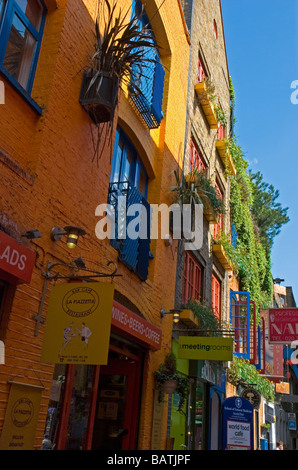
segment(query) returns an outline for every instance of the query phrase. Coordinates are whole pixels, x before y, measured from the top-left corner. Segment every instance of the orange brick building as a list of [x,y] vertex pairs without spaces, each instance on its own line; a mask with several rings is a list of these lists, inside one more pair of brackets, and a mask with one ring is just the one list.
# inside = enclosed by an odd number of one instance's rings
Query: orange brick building
[[[0,81],[4,84],[5,104],[0,104],[0,157],[1,179],[0,202],[0,339],[5,347],[5,361],[0,366],[0,448],[40,449],[44,438],[58,449],[150,449],[157,438],[161,449],[166,447],[166,408],[162,413],[162,420],[158,422],[158,405],[154,406],[154,386],[153,373],[171,347],[172,317],[161,318],[160,310],[174,308],[176,261],[176,245],[167,246],[162,239],[152,240],[147,256],[148,273],[140,277],[137,270],[122,258],[108,239],[98,240],[94,229],[99,219],[95,214],[97,205],[107,202],[111,192],[111,183],[117,183],[113,167],[119,148],[131,153],[136,176],[139,170],[138,185],[131,184],[148,203],[171,203],[169,188],[173,183],[171,172],[182,164],[189,50],[189,41],[179,0],[169,3],[156,0],[147,1],[144,9],[160,48],[160,61],[165,66],[161,118],[155,127],[149,128],[132,102],[128,89],[121,92],[110,140],[106,138],[104,125],[99,152],[95,151],[98,129],[79,101],[83,72],[93,51],[95,39],[95,23],[101,3],[88,0],[37,0],[25,2],[0,0],[0,40],[3,47],[0,58]],[[115,287],[108,364],[104,366],[79,364],[44,364],[40,359],[47,319],[47,308],[54,285],[67,282],[77,276],[100,273],[111,274],[116,262],[118,269],[113,281]],[[85,231],[74,250],[67,248],[64,235],[59,241],[53,241],[50,235],[53,227],[77,226]],[[133,324],[151,331],[159,338],[154,345],[150,339],[124,327],[120,320],[126,316]],[[17,423],[17,412],[29,419],[19,422],[25,436],[10,434],[8,424],[11,406]],[[28,404],[31,399],[37,412],[30,422],[32,410]],[[131,2],[124,0],[116,4],[130,9]],[[42,238],[33,238],[32,229],[38,229]],[[20,393],[27,396],[25,402],[18,398]],[[84,265],[74,264],[81,257]],[[33,400],[32,391],[38,395]]]

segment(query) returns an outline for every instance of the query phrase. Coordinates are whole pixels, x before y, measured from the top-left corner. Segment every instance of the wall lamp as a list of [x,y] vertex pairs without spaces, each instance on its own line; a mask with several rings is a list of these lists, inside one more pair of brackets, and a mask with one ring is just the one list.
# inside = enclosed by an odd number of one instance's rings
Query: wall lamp
[[173,315],[173,323],[178,323],[180,319],[180,312],[182,312],[182,309],[172,309],[168,312],[166,312],[166,310],[162,308],[160,312],[161,314],[161,318],[164,318],[166,314],[167,315]]
[[52,228],[51,233],[51,237],[52,241],[60,241],[62,237],[62,236],[66,235],[67,236],[66,243],[69,249],[70,248],[74,248],[77,246],[79,237],[85,235],[86,233],[84,230],[78,227],[72,226],[66,226],[63,230],[58,227],[56,227]]

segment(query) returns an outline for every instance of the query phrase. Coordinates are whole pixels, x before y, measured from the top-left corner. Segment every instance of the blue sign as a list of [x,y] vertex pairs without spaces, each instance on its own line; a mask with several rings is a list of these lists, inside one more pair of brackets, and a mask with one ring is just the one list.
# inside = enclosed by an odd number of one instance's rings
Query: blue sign
[[247,399],[240,397],[231,397],[224,400],[223,405],[223,440],[222,444],[224,450],[254,450],[254,438],[253,419],[254,411],[253,406]]
[[296,420],[289,420],[288,422],[288,426],[289,430],[296,430]]

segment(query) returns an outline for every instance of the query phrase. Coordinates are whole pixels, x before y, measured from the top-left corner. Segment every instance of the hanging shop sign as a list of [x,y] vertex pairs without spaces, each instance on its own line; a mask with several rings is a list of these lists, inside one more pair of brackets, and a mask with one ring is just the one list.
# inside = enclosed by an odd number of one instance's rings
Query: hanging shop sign
[[269,327],[269,343],[277,343],[288,344],[298,340],[298,308],[283,308],[279,309],[269,309],[268,313]]
[[95,282],[93,283],[75,283],[61,284],[54,286],[50,296],[41,358],[41,362],[54,364],[58,363],[73,364],[107,365],[108,357],[114,287],[112,283]]
[[0,450],[33,450],[33,448],[39,412],[40,403],[43,387],[27,384],[12,382],[7,406],[3,428],[0,439]]
[[286,394],[290,394],[290,383],[288,382],[280,382],[275,384],[276,390],[277,393]]
[[186,336],[180,336],[178,344],[178,358],[182,359],[199,360],[231,361],[233,358],[233,339],[231,338],[210,337]]
[[6,234],[2,231],[0,231],[0,276],[12,284],[17,284],[23,282],[30,283],[35,261],[35,253]]
[[246,399],[252,404],[254,409],[259,409],[259,407],[261,403],[261,393],[256,390],[252,388],[246,387],[241,393],[241,397],[245,398]]
[[223,405],[223,440],[222,444],[224,450],[254,450],[253,412],[253,406],[247,399],[240,397],[231,397],[224,400]]
[[155,349],[161,349],[162,331],[158,328],[152,324],[122,305],[118,302],[114,301],[113,305],[112,314],[112,325],[127,333],[131,336],[143,343],[148,347]]

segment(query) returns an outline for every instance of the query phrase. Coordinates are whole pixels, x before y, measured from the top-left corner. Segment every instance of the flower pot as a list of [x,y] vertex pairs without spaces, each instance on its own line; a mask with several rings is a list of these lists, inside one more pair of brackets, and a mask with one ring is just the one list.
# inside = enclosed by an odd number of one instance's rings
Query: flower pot
[[168,394],[175,393],[178,384],[177,380],[169,380],[165,382],[164,381],[163,388],[164,393]]
[[79,101],[91,118],[96,124],[112,120],[117,103],[119,84],[117,77],[112,77],[105,73],[101,76],[97,77],[93,84],[90,86],[91,81],[95,74],[91,72],[84,72],[80,95]]

